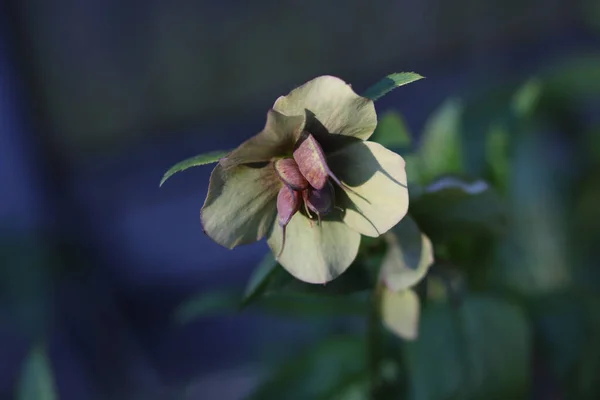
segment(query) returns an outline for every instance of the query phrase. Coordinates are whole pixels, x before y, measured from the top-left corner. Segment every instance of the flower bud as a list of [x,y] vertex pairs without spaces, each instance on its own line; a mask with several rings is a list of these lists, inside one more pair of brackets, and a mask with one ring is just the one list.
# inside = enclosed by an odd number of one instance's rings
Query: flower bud
[[295,160],[291,158],[286,158],[275,161],[274,167],[280,179],[288,186],[292,189],[295,190],[301,191],[309,187],[308,181],[301,173]]
[[278,219],[280,226],[284,227],[288,224],[292,217],[299,209],[300,203],[299,193],[284,185],[280,190],[277,197],[277,203]]
[[333,210],[334,202],[334,189],[330,182],[327,182],[323,188],[319,190],[310,188],[302,192],[304,202],[307,208],[319,217],[326,215]]

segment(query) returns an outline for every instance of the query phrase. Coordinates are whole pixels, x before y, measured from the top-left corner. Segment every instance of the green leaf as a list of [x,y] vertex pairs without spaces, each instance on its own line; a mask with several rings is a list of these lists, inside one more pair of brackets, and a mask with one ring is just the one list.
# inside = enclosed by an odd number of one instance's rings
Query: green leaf
[[381,315],[384,325],[391,331],[402,339],[413,340],[418,336],[418,332],[420,308],[420,304],[418,296],[414,291],[409,289],[397,292],[383,286],[381,296]]
[[52,367],[44,345],[39,342],[33,346],[24,362],[19,380],[16,400],[57,400],[58,398],[52,372]]
[[468,296],[457,310],[448,304],[434,305],[426,309],[422,314],[419,337],[417,341],[406,344],[407,365],[412,392],[412,398],[416,400],[438,400],[454,398],[467,399],[512,399],[525,398],[529,390],[532,348],[530,327],[525,316],[520,309],[499,299],[479,296]]
[[264,257],[252,274],[248,282],[242,301],[242,306],[248,305],[263,294],[268,287],[270,278],[275,274],[279,266],[271,252],[269,252]]
[[398,112],[390,111],[383,114],[379,119],[376,130],[368,140],[379,143],[385,147],[393,149],[398,148],[408,148],[411,144],[411,137],[407,127],[401,115]]
[[317,123],[308,118],[306,129],[313,134],[325,133],[323,127],[329,133],[339,134],[365,140],[371,136],[377,124],[377,116],[373,102],[356,94],[348,84],[339,78],[331,76],[320,76],[291,91],[288,95],[279,97],[273,105],[273,109],[286,115],[305,115],[308,109],[310,115],[316,117]]
[[407,213],[409,200],[404,158],[377,143],[361,141],[350,145],[328,156],[327,160],[331,169],[341,181],[351,188],[351,190],[344,189],[347,196],[346,204],[341,206],[347,209],[343,216],[344,223],[354,230],[366,236],[377,237],[386,232],[399,222]]
[[261,383],[248,398],[252,400],[289,400],[324,399],[336,388],[341,391],[341,383],[349,385],[355,382],[362,382],[367,372],[364,353],[366,348],[362,337],[342,335],[336,335],[325,340],[312,347],[301,349],[296,356],[292,357],[285,363],[274,368],[274,372],[268,379]]
[[511,174],[509,196],[511,216],[508,234],[498,248],[499,268],[493,269],[495,283],[527,297],[564,289],[572,284],[574,276],[574,260],[569,257],[572,252],[569,248],[569,228],[572,224],[572,211],[565,197],[565,187],[571,184],[572,178],[560,174],[570,165],[557,161],[553,148],[549,145],[547,135],[542,132],[529,132],[529,134],[517,137],[511,161]]
[[367,265],[374,257],[361,257],[361,259],[352,264],[350,268],[340,276],[327,284],[321,285],[310,284],[299,280],[295,278],[283,268],[278,266],[274,270],[270,275],[262,292],[263,297],[284,294],[293,294],[321,296],[334,296],[347,295],[372,289],[375,284],[375,280],[370,271],[371,265]]
[[589,158],[597,163],[600,163],[600,125],[595,125],[585,132],[584,137],[585,148]]
[[497,124],[492,126],[486,137],[486,157],[490,178],[497,188],[503,191],[507,189],[509,178],[510,165],[509,154],[509,132],[503,127]]
[[381,269],[381,277],[387,287],[394,291],[401,291],[409,288],[415,285],[423,278],[434,261],[432,244],[428,237],[422,233],[412,218],[406,217],[390,231],[385,236],[388,246],[383,261]]
[[201,154],[184,160],[174,165],[165,173],[160,182],[159,186],[161,186],[172,176],[176,173],[180,172],[192,167],[204,165],[213,163],[217,162],[229,152],[227,151],[215,151],[212,152]]
[[569,59],[548,69],[542,77],[545,87],[557,95],[571,100],[578,99],[592,99],[597,97],[600,92],[600,56],[596,53],[591,53]]
[[403,72],[401,73],[394,73],[389,75],[369,88],[363,93],[363,97],[369,98],[374,101],[382,97],[392,90],[396,88],[413,82],[425,78],[422,76],[413,72]]
[[528,304],[528,309],[536,328],[536,342],[538,346],[539,354],[543,356],[544,368],[549,380],[554,382],[563,389],[564,398],[571,399],[590,399],[599,398],[600,388],[597,371],[600,366],[600,317],[598,311],[600,304],[600,297],[596,291],[585,291],[579,286],[575,286],[565,291],[555,292],[533,298]]
[[425,188],[424,193],[411,201],[411,214],[421,228],[433,239],[450,238],[459,233],[467,233],[471,235],[500,235],[506,231],[507,223],[507,211],[504,202],[495,190],[482,180],[468,181],[455,177],[450,176],[439,179]]
[[337,318],[343,316],[365,316],[369,308],[369,292],[360,292],[349,294],[345,296],[318,296],[313,293],[291,292],[280,292],[263,296],[256,305],[260,309],[279,315],[284,315],[296,318],[304,317],[307,318],[318,318],[322,317],[331,318]]
[[586,308],[582,298],[574,294],[565,292],[553,293],[532,299],[530,307],[539,338],[539,344],[547,361],[549,372],[557,379],[565,385],[570,377],[576,372],[577,364],[581,362],[581,355],[586,352],[587,332],[589,324],[586,320]]
[[512,108],[516,115],[520,117],[524,117],[531,116],[540,99],[542,91],[542,85],[540,80],[532,78],[523,85],[515,94],[512,101]]
[[418,154],[409,154],[404,156],[404,159],[406,164],[405,169],[406,169],[408,185],[413,189],[416,187],[412,185],[418,185],[424,182],[420,173],[420,160]]
[[240,302],[240,296],[237,291],[229,290],[212,290],[201,293],[186,301],[175,310],[175,320],[181,324],[185,324],[197,318],[213,316],[234,312],[238,309]]
[[463,171],[464,165],[461,137],[461,120],[463,109],[463,105],[459,100],[453,99],[449,99],[440,105],[438,109],[433,112],[426,123],[421,138],[421,145],[418,152],[421,160],[421,169],[420,174],[427,183],[443,174],[459,173]]

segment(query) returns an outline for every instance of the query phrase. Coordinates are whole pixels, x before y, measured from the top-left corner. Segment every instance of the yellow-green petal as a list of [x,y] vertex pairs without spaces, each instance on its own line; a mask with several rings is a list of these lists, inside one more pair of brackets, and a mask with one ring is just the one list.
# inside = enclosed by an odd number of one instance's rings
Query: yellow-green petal
[[377,118],[373,101],[355,93],[349,84],[336,77],[330,76],[320,76],[291,91],[288,95],[279,97],[272,108],[286,115],[305,115],[307,109],[310,115],[315,117],[318,123],[313,120],[307,120],[307,130],[314,134],[323,134],[323,126],[327,132],[355,137],[364,140],[368,139],[376,128]]
[[385,234],[385,238],[387,242],[387,249],[381,267],[381,278],[384,282],[391,290],[398,291],[409,288],[417,284],[426,274],[434,261],[434,255],[432,243],[428,237],[422,233],[417,225],[412,218],[407,217]]
[[237,148],[220,160],[220,163],[223,167],[228,168],[242,164],[262,162],[270,161],[274,157],[284,156],[291,153],[305,126],[305,114],[291,116],[285,115],[273,110],[269,110],[266,123],[264,129],[258,134],[249,139],[243,143]]
[[362,234],[373,237],[377,237],[386,232],[399,222],[406,214],[408,210],[409,199],[404,159],[399,155],[389,150],[377,143],[367,142],[356,142],[328,156],[327,160],[330,168],[337,177],[353,190],[344,189],[347,199],[341,199],[342,207],[346,209],[343,220],[348,226]]
[[400,337],[407,340],[413,340],[417,338],[418,334],[420,308],[420,304],[418,296],[414,291],[409,289],[398,292],[393,291],[387,287],[383,287],[381,295],[381,308],[380,312],[384,325],[393,332]]
[[225,170],[221,165],[217,165],[211,175],[207,197],[201,211],[201,219],[205,233],[215,241],[223,246],[231,249],[239,245],[251,243],[259,240],[266,236],[271,228],[276,216],[276,199],[278,191],[282,186],[271,163],[260,167],[241,165]]
[[[360,234],[350,229],[343,222],[328,219],[324,220],[318,225],[316,220],[311,220],[301,213],[296,213],[287,226],[286,231],[285,245],[278,259],[279,263],[289,272],[298,279],[310,283],[324,283],[329,282],[344,272],[350,265],[356,257],[360,243]],[[268,239],[268,243],[274,254],[280,254],[283,241],[282,227],[275,225]]]

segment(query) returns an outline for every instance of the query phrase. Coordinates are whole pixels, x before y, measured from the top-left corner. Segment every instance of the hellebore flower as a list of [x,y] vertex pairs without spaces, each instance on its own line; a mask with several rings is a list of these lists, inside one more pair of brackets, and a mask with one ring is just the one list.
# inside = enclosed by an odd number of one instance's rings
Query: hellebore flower
[[257,241],[265,237],[280,264],[298,279],[312,283],[325,283],[335,278],[347,269],[357,255],[361,234],[376,237],[388,231],[406,215],[409,206],[404,158],[376,143],[367,141],[378,123],[373,101],[358,95],[341,79],[330,76],[320,76],[293,90],[286,96],[279,97],[268,114],[265,128],[221,159],[211,175],[207,197],[201,211],[201,220],[206,234],[218,243],[228,248]]

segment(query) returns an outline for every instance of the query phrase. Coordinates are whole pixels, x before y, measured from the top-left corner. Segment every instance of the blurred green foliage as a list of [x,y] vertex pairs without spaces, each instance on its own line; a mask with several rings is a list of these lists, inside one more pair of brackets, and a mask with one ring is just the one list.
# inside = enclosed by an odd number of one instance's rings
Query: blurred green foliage
[[43,343],[36,343],[31,349],[24,363],[20,381],[18,385],[18,390],[16,400],[58,400],[57,396],[49,358],[47,354],[46,349]]
[[[393,232],[379,239],[363,238],[358,258],[345,274],[325,286],[299,283],[269,256],[259,265],[244,290],[228,289],[199,294],[176,310],[176,321],[186,324],[196,318],[253,308],[278,315],[333,321],[342,315],[365,320],[365,328],[326,336],[284,361],[268,367],[272,371],[251,395],[251,399],[379,399],[406,398],[422,400],[455,399],[529,399],[543,387],[557,388],[565,399],[600,399],[600,274],[597,267],[597,240],[600,235],[600,143],[598,126],[581,117],[579,107],[600,97],[600,59],[587,57],[541,71],[538,76],[519,85],[505,85],[468,98],[446,100],[432,114],[420,135],[413,135],[395,110],[381,114],[380,124],[372,139],[402,152],[407,163],[411,201],[408,218],[419,229],[407,237]],[[18,247],[32,245],[5,241],[0,249],[9,268],[3,268],[2,293],[21,330],[35,343],[23,363],[22,376],[15,389],[19,399],[56,399],[50,360],[43,344],[46,278],[36,254]],[[383,294],[386,262],[398,269],[428,271],[405,289],[417,296],[418,301],[389,303]],[[412,246],[423,237],[431,241],[434,263],[421,264]]]
[[[553,387],[569,399],[600,399],[600,313],[600,282],[594,245],[600,235],[598,206],[600,198],[600,144],[598,126],[588,124],[577,108],[600,97],[599,60],[590,56],[543,70],[536,77],[516,85],[503,85],[463,99],[448,99],[433,112],[420,135],[412,135],[399,112],[381,112],[379,125],[372,139],[401,152],[407,163],[411,201],[408,218],[417,226],[414,237],[364,238],[357,260],[340,279],[319,287],[295,281],[269,256],[255,272],[244,295],[238,294],[244,305],[294,317],[355,315],[364,318],[367,328],[342,336],[328,336],[279,365],[273,365],[273,373],[253,392],[252,399],[288,398],[349,399],[526,399]],[[383,265],[393,256],[393,264],[410,272],[411,265],[428,271],[423,280],[411,282],[410,292],[417,295],[417,302],[407,299],[413,295],[385,294]],[[421,234],[433,243],[434,265],[420,266],[413,247]]]

